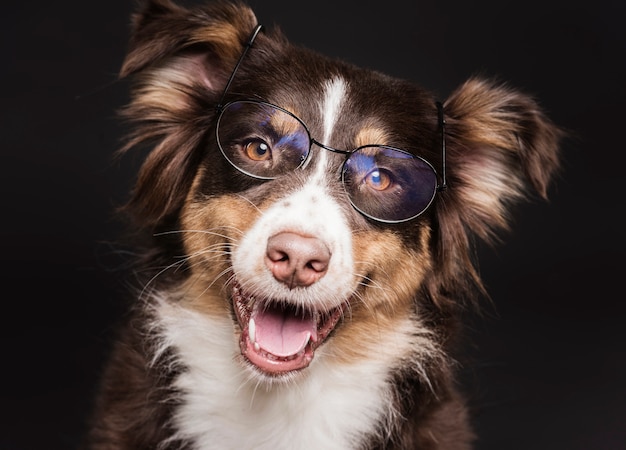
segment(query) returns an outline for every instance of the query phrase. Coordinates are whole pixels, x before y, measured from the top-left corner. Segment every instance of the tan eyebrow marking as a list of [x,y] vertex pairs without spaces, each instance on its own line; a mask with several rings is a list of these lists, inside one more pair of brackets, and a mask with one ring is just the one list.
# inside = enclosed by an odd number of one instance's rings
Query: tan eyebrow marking
[[[293,117],[279,110],[277,110],[272,116],[270,120],[273,129],[277,132],[283,135],[287,135],[303,129],[302,123],[297,120]],[[290,112],[297,117],[297,113],[293,111],[293,108],[283,107],[286,110]]]
[[389,133],[381,127],[373,123],[371,123],[364,126],[358,133],[355,138],[355,148],[367,145],[388,145],[391,141]]

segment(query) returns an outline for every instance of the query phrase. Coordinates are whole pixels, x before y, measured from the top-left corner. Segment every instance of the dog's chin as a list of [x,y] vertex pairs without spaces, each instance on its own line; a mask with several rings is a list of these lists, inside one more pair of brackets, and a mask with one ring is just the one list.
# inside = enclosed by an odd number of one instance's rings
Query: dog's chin
[[240,341],[241,353],[257,372],[275,378],[294,374],[309,366],[314,357],[315,351],[326,339],[335,328],[343,316],[346,304],[339,306],[328,311],[304,310],[285,302],[272,299],[258,299],[244,292],[239,284],[235,283],[232,289],[232,301],[238,324],[241,328]]

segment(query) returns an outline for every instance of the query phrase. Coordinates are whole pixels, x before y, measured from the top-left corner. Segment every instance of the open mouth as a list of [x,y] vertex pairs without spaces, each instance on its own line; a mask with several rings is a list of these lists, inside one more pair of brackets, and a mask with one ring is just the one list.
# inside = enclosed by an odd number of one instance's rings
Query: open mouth
[[232,297],[235,312],[242,330],[240,344],[242,354],[252,364],[267,374],[277,375],[306,368],[312,360],[316,348],[320,346],[336,326],[343,314],[344,305],[325,312],[310,310],[303,310],[287,303],[264,299],[256,299],[246,294],[236,283],[233,287]]

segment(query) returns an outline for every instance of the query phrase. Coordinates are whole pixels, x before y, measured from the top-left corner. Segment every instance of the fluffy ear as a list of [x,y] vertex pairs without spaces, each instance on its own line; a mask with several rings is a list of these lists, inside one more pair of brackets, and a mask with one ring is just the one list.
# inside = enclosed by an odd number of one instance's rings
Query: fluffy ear
[[255,15],[250,9],[242,4],[234,2],[217,1],[202,8],[188,10],[177,5],[168,0],[143,0],[137,12],[133,14],[131,36],[128,52],[120,73],[123,78],[183,49],[199,44],[210,50],[219,61],[235,61],[240,52],[241,45],[249,35],[256,24]]
[[121,152],[145,143],[154,145],[142,166],[130,200],[125,207],[144,226],[154,226],[179,208],[194,176],[194,163],[203,132],[213,110],[208,105],[214,104],[252,31],[257,24],[254,13],[247,7],[237,3],[217,2],[200,8],[186,9],[165,0],[147,0],[141,4],[132,21],[132,33],[128,52],[121,70],[121,77],[133,76],[130,104],[122,111],[122,116],[133,122],[133,130]]
[[470,237],[473,233],[491,244],[496,237],[496,232],[507,228],[511,203],[526,197],[533,192],[546,199],[548,185],[559,165],[559,143],[562,133],[544,114],[537,103],[529,96],[491,80],[472,78],[453,92],[444,105],[446,125],[447,155],[447,179],[449,187],[438,206],[439,236],[439,261],[441,272],[448,283],[467,278],[469,268],[470,279],[480,287],[480,281],[472,265],[470,255]]

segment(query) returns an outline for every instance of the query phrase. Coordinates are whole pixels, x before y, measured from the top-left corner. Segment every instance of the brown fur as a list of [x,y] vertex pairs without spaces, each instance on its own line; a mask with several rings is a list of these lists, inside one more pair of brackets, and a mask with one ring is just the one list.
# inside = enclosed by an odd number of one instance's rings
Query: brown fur
[[[362,285],[345,321],[335,332],[324,356],[339,365],[367,359],[376,341],[370,330],[377,329],[382,333],[395,329],[404,317],[412,317],[423,332],[413,337],[416,345],[401,369],[393,371],[393,407],[363,446],[369,449],[469,450],[473,438],[466,406],[456,387],[453,357],[461,308],[484,290],[471,256],[473,235],[491,244],[508,225],[510,204],[529,196],[532,189],[545,198],[550,181],[559,164],[557,145],[561,134],[531,97],[493,80],[474,78],[461,85],[445,102],[448,189],[439,195],[427,213],[412,221],[397,225],[372,224],[355,212],[347,213],[353,230],[355,270],[388,289],[382,291]],[[122,211],[129,216],[134,230],[148,237],[145,255],[138,266],[156,268],[147,275],[151,292],[188,292],[179,302],[210,317],[231,314],[223,287],[230,274],[228,258],[204,255],[203,248],[225,249],[242,237],[262,212],[289,188],[278,183],[270,190],[255,182],[231,176],[219,169],[228,165],[215,153],[211,158],[210,130],[214,129],[215,107],[228,76],[257,20],[252,12],[239,3],[216,2],[189,10],[163,0],[145,1],[133,18],[133,35],[120,76],[134,78],[131,102],[122,113],[135,126],[122,153],[143,145],[151,145],[129,201]],[[270,93],[276,96],[274,102],[295,110],[304,118],[308,113],[299,91],[315,81],[314,69],[352,76],[356,87],[374,86],[360,97],[345,115],[364,118],[360,125],[346,126],[344,147],[389,142],[425,150],[427,159],[441,166],[437,115],[433,95],[418,87],[322,58],[307,50],[291,47],[279,32],[270,30],[259,36],[242,69],[238,89],[263,97]],[[149,306],[139,301],[128,324],[120,336],[104,377],[89,442],[91,450],[185,448],[188,443],[166,440],[172,434],[170,417],[179,400],[169,382],[184,370],[170,354],[156,352]],[[267,60],[275,68],[286,60],[303,75],[297,82],[284,78],[285,88],[274,93],[270,75],[258,69]],[[221,230],[220,234],[159,234],[175,228],[199,230]],[[180,254],[195,255],[180,265],[172,262]],[[303,182],[296,173],[291,183]],[[153,275],[171,264],[171,270]]]

